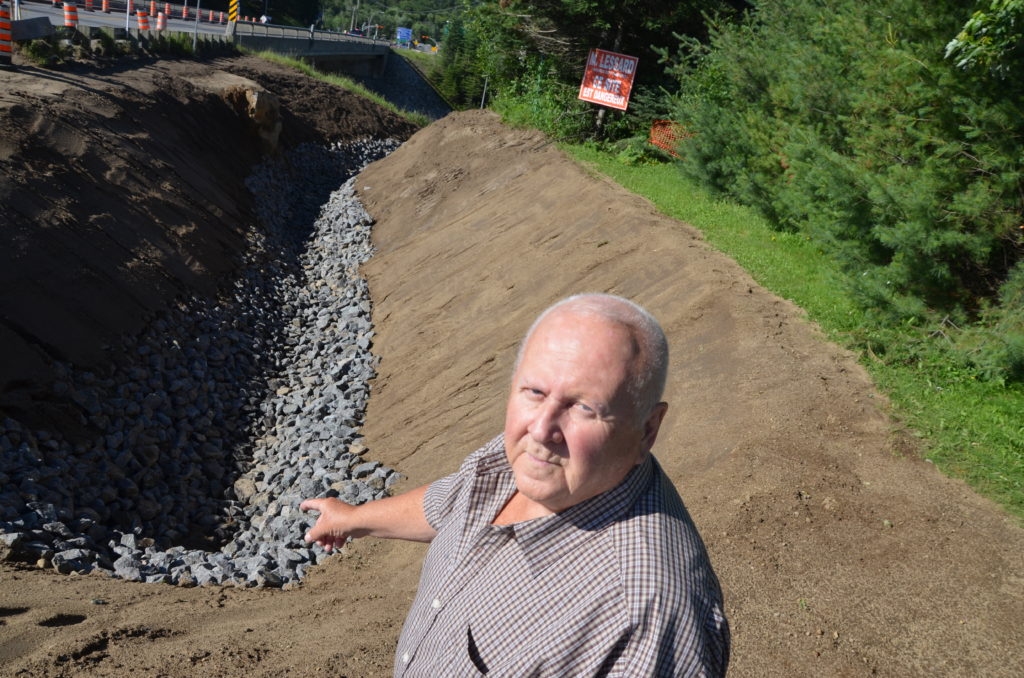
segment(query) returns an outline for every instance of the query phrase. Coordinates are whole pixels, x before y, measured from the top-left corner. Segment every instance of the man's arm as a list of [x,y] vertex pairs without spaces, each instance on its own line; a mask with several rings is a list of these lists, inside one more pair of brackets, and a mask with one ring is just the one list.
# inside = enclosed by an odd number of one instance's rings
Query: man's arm
[[368,502],[358,506],[349,505],[335,498],[307,499],[300,504],[300,509],[318,511],[320,515],[315,525],[305,536],[305,542],[316,542],[328,551],[342,547],[348,538],[368,536],[424,542],[430,542],[437,533],[427,520],[423,508],[423,498],[429,485],[425,485],[400,495]]

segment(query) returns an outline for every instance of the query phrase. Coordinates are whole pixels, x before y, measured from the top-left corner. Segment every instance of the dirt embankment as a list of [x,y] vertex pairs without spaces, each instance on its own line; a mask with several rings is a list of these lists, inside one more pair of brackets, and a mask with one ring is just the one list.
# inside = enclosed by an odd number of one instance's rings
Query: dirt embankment
[[269,145],[247,112],[246,89],[269,92],[276,101],[269,114],[280,122],[275,147],[288,148],[305,141],[323,143],[372,136],[407,137],[415,128],[397,116],[346,92],[251,56],[203,64],[172,60],[55,72],[22,64],[17,72],[5,73],[0,95],[0,221],[4,223],[0,271],[0,405],[30,420],[38,398],[44,393],[53,359],[101,367],[120,333],[137,331],[148,317],[178,295],[211,293],[222,276],[236,265],[251,219],[251,197],[242,182]]
[[[414,135],[398,152],[363,171],[357,187],[376,223],[377,256],[365,267],[374,301],[375,350],[382,358],[365,427],[370,456],[394,465],[418,485],[453,470],[467,453],[501,429],[505,390],[516,341],[538,311],[555,299],[577,291],[609,291],[634,298],[651,309],[666,327],[673,355],[668,395],[670,410],[655,452],[679,488],[704,536],[723,585],[734,634],[733,676],[979,675],[1017,677],[1024,652],[1024,532],[994,506],[914,455],[886,415],[886,406],[850,355],[824,342],[796,307],[765,292],[730,260],[708,249],[695,229],[657,214],[649,204],[578,168],[538,134],[504,128],[492,115],[474,112],[450,116]],[[389,675],[394,644],[416,585],[423,546],[365,541],[318,568],[297,591],[173,588],[0,568],[0,674],[27,676]]]

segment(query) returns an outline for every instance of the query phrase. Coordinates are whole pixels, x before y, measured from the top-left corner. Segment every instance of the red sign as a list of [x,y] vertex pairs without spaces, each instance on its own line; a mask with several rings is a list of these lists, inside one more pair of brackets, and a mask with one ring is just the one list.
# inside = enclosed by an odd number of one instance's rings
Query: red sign
[[591,49],[587,60],[587,64],[578,98],[586,101],[621,110],[626,110],[633,80],[639,58],[599,49]]

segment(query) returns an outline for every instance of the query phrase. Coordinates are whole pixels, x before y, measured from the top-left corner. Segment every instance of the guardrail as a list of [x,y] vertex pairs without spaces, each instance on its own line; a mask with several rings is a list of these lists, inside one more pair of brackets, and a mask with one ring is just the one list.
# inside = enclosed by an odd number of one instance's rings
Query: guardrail
[[[148,12],[153,17],[162,11],[169,20],[196,22],[197,16],[197,2],[180,4],[149,0],[74,0],[80,13],[85,12],[106,13],[110,15],[125,15],[130,13],[134,27],[136,11]],[[245,36],[302,39],[312,38],[317,41],[342,41],[385,46],[391,41],[350,35],[346,33],[316,29],[310,32],[309,28],[260,23],[248,17],[242,17],[230,32],[235,36]],[[202,7],[200,1],[198,11],[199,23],[206,26],[219,25],[228,26],[227,12]],[[63,6],[63,0],[14,0],[15,20],[21,6],[43,5],[59,8]]]
[[[134,16],[136,11],[143,11],[153,15],[163,11],[168,19],[195,21],[197,17],[196,3],[179,4],[149,0],[131,0],[131,15]],[[111,15],[125,15],[129,7],[129,0],[74,0],[79,12],[105,13]],[[227,24],[227,12],[205,8],[199,8],[199,22],[206,24]],[[16,13],[22,6],[39,5],[61,8],[64,0],[19,0],[15,5]]]
[[244,35],[258,37],[292,38],[298,39],[311,37],[315,40],[342,41],[376,45],[389,45],[389,40],[374,39],[358,36],[354,36],[344,33],[322,30],[314,30],[311,35],[309,28],[303,28],[270,24],[240,22],[235,25],[234,34],[238,36]]

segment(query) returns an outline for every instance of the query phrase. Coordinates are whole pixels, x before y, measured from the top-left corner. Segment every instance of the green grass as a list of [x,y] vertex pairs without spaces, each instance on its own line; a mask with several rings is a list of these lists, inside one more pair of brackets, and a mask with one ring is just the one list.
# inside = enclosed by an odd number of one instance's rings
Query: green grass
[[[683,178],[674,164],[660,163],[629,165],[591,145],[572,145],[563,147],[581,163],[603,173],[627,189],[651,200],[664,214],[698,227],[712,246],[734,258],[764,287],[802,307],[832,340],[858,351],[880,390],[891,399],[895,416],[921,439],[924,455],[949,475],[965,479],[976,490],[1003,505],[1013,516],[1024,517],[1024,386],[978,381],[971,373],[944,359],[938,338],[923,337],[921,330],[913,328],[878,330],[887,332],[890,345],[894,334],[910,348],[880,357],[859,348],[872,331],[870,321],[842,291],[841,275],[804,235],[776,231],[757,211],[717,198]],[[932,350],[920,348],[929,342],[936,345]]]
[[401,116],[412,123],[422,127],[428,125],[431,121],[428,117],[420,113],[407,111],[396,106],[382,97],[347,77],[323,72],[298,59],[287,57],[270,51],[248,52],[248,53],[270,61],[291,67],[309,76],[341,88],[367,99]]
[[422,72],[432,79],[436,79],[436,71],[440,66],[441,61],[437,53],[427,53],[415,50],[401,49],[399,50],[392,50],[393,53],[412,62],[419,67]]

